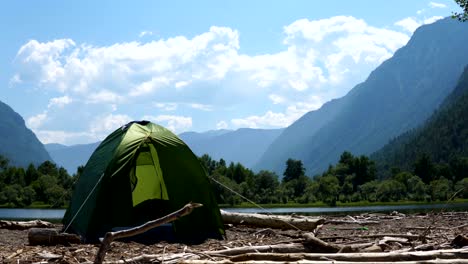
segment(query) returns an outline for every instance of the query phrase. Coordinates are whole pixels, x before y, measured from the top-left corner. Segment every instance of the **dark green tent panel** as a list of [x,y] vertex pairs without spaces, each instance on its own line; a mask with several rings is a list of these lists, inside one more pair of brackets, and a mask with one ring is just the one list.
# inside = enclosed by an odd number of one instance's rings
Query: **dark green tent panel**
[[205,171],[197,158],[185,143],[170,131],[160,126],[147,121],[132,122],[118,129],[108,136],[98,147],[88,161],[76,185],[69,207],[66,212],[63,221],[65,228],[80,235],[87,241],[94,241],[114,228],[134,226],[153,219],[163,216],[180,208],[189,202],[201,203],[205,206],[195,209],[191,214],[176,221],[173,226],[175,236],[182,239],[194,239],[198,240],[210,237],[221,238],[224,233],[224,229],[219,209],[213,194]]

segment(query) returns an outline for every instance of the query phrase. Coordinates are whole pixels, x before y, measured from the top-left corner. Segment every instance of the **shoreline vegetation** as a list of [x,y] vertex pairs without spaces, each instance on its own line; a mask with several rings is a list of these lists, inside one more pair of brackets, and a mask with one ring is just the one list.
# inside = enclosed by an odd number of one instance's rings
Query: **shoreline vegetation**
[[[337,164],[329,166],[326,171],[315,175],[306,175],[306,171],[301,160],[287,159],[282,177],[271,171],[264,170],[255,172],[238,163],[227,164],[223,159],[216,161],[206,154],[198,158],[206,171],[218,204],[222,207],[245,208],[253,207],[257,204],[264,208],[305,207],[339,207],[438,204],[468,202],[468,178],[466,174],[468,167],[468,157],[457,157],[448,163],[434,163],[428,155],[423,154],[413,163],[413,168],[405,169],[395,167],[379,168],[375,162],[365,155],[356,156],[346,151],[340,157]],[[38,209],[67,208],[75,183],[85,168],[81,165],[72,176],[64,169],[49,161],[36,166],[31,164],[26,168],[10,166],[8,160],[0,155],[0,208],[33,208]]]
[[[446,204],[459,204],[468,203],[468,199],[461,198],[457,198],[450,201],[435,201],[431,202],[423,201],[410,201],[406,200],[402,201],[380,202],[370,202],[366,201],[350,202],[337,202],[336,206],[333,206],[333,208],[361,207],[368,206],[390,206],[413,205],[423,205]],[[281,203],[271,204],[257,204],[263,208],[320,208],[331,207],[323,202],[316,202],[314,203],[309,203],[305,204],[297,203],[289,203],[285,204]],[[259,208],[251,203],[243,202],[235,205],[223,204],[219,204],[220,208]]]
[[[457,198],[450,201],[435,201],[431,202],[421,201],[410,201],[406,200],[402,201],[382,202],[370,202],[366,201],[352,202],[343,203],[338,201],[336,205],[332,208],[364,207],[383,206],[426,205],[445,204],[461,204],[468,203],[468,199]],[[306,204],[296,203],[289,203],[285,204],[281,203],[269,204],[257,204],[258,206],[252,204],[247,202],[243,202],[235,205],[225,204],[219,204],[220,209],[231,208],[260,208],[266,208],[264,209],[273,208],[324,208],[331,207],[323,202],[308,203]],[[37,203],[29,206],[23,207],[10,207],[4,204],[0,205],[0,209],[66,209],[66,206],[58,208],[48,204]]]

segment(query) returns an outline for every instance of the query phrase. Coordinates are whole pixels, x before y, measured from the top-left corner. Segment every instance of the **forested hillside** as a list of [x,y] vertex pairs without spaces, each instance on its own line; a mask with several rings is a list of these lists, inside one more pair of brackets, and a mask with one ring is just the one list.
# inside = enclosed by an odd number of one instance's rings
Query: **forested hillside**
[[[440,167],[446,167],[450,165],[454,168],[453,175],[455,181],[460,180],[468,175],[468,66],[461,76],[459,81],[455,89],[447,98],[442,105],[424,125],[400,136],[391,141],[382,149],[371,156],[371,158],[377,161],[380,169],[384,171],[391,167],[398,167],[404,169],[410,169],[417,160],[424,159],[435,164]],[[438,172],[444,174],[449,174],[448,170],[447,172]]]
[[23,118],[10,107],[4,103],[0,101],[0,154],[8,159],[11,164],[19,166],[26,167],[31,163],[38,165],[43,162],[51,159],[43,145],[32,131],[26,127]]

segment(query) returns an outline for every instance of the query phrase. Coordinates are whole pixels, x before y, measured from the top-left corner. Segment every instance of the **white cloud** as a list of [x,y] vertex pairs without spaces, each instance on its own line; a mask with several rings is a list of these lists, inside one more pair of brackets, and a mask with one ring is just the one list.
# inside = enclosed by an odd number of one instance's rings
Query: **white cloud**
[[221,121],[216,124],[216,129],[227,129],[228,127],[228,123],[225,121]]
[[429,24],[430,24],[438,20],[443,19],[443,17],[441,16],[435,16],[427,18],[421,20],[413,17],[409,17],[396,22],[395,25],[399,26],[411,33],[413,33],[416,29],[422,25]]
[[436,22],[438,20],[443,19],[443,17],[441,16],[435,16],[428,18],[423,21],[423,24],[430,24]]
[[421,23],[415,20],[415,18],[409,17],[407,18],[406,18],[396,22],[395,25],[399,26],[408,31],[409,32],[414,32],[420,25],[421,27]]
[[48,108],[56,107],[61,108],[62,108],[66,105],[72,103],[73,99],[68,96],[61,96],[63,97],[59,97],[51,98],[49,101]]
[[154,103],[154,106],[162,110],[167,111],[173,111],[177,109],[178,108],[178,104],[176,103]]
[[273,104],[281,104],[285,102],[286,100],[285,98],[276,94],[271,94],[268,96],[270,100],[271,100]]
[[186,131],[192,127],[192,118],[190,117],[171,115],[165,115],[151,116],[147,115],[142,117],[143,120],[154,121],[152,122],[158,123],[162,123],[162,125],[173,132],[178,134],[179,133]]
[[89,103],[97,103],[95,104],[102,103],[109,103],[113,104],[118,103],[124,101],[124,98],[114,92],[107,90],[103,90],[96,92],[92,92],[87,95],[86,102]]
[[130,116],[126,115],[118,114],[107,114],[109,115],[98,116],[94,118],[90,124],[89,131],[97,138],[103,138],[115,130],[133,120]]
[[[25,87],[34,86],[36,92],[47,90],[62,93],[62,105],[78,102],[87,102],[87,112],[82,123],[88,136],[104,135],[132,119],[126,113],[144,116],[147,109],[173,111],[173,115],[155,115],[153,121],[162,122],[171,129],[178,132],[192,127],[192,117],[186,117],[179,113],[187,108],[209,111],[213,118],[228,120],[235,126],[245,124],[251,127],[271,126],[276,127],[288,125],[306,112],[317,108],[324,102],[344,94],[356,84],[363,81],[373,69],[409,40],[408,34],[368,25],[364,20],[348,16],[338,16],[319,20],[300,19],[284,27],[284,48],[277,52],[254,55],[240,53],[239,32],[231,27],[214,27],[191,38],[180,36],[146,42],[130,41],[101,46],[79,43],[66,39],[43,42],[32,40],[26,43],[19,49],[15,61],[16,71],[11,79],[12,86]],[[58,116],[50,110],[44,118],[39,115],[31,117],[31,124],[41,124],[47,120],[51,121]],[[252,114],[240,117],[226,110],[234,107],[241,107],[251,110]],[[312,93],[318,100],[306,103],[291,103],[306,99]],[[51,99],[49,106],[60,105],[59,99]],[[105,124],[96,124],[95,116],[106,120]],[[71,102],[65,102],[65,97],[69,98]],[[276,105],[271,109],[268,104]],[[142,36],[150,34],[142,32]]]
[[179,81],[175,83],[175,87],[177,88],[181,88],[190,84],[190,82],[188,81]]
[[38,130],[40,131],[35,131],[35,133],[43,144],[53,143],[68,144],[69,142],[80,143],[87,143],[90,139],[94,142],[98,141],[102,139],[86,132],[73,132],[58,130]]
[[33,130],[35,130],[41,127],[47,119],[49,117],[47,116],[48,112],[46,111],[43,112],[34,116],[29,117],[26,122],[27,126]]
[[234,127],[247,127],[251,128],[274,127],[285,127],[291,124],[307,112],[318,109],[322,104],[320,98],[316,96],[311,96],[308,101],[295,103],[290,105],[286,108],[285,113],[279,113],[271,111],[267,111],[263,116],[254,115],[243,118],[237,118],[230,120]]
[[140,39],[141,38],[145,36],[149,36],[153,35],[153,32],[151,31],[141,31],[139,35]]
[[192,104],[188,104],[191,108],[204,111],[212,111],[213,109],[214,108],[210,105],[195,103],[190,103]]
[[447,6],[445,4],[441,3],[434,2],[430,2],[429,5],[431,8],[446,8]]

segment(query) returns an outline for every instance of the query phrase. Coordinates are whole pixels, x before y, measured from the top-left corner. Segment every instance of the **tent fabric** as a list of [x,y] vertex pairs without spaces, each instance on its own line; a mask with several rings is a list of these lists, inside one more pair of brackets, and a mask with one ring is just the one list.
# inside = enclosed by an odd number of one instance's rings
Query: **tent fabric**
[[200,240],[210,237],[221,238],[224,234],[224,228],[219,209],[212,192],[208,178],[204,169],[197,158],[186,144],[170,131],[161,126],[145,121],[140,122],[132,122],[113,132],[101,143],[91,156],[77,182],[70,203],[63,220],[64,226],[70,226],[69,230],[81,235],[85,241],[94,241],[113,228],[134,226],[144,221],[148,221],[179,209],[189,202],[201,203],[205,206],[195,209],[191,214],[174,222],[173,226],[176,237],[181,238]]

